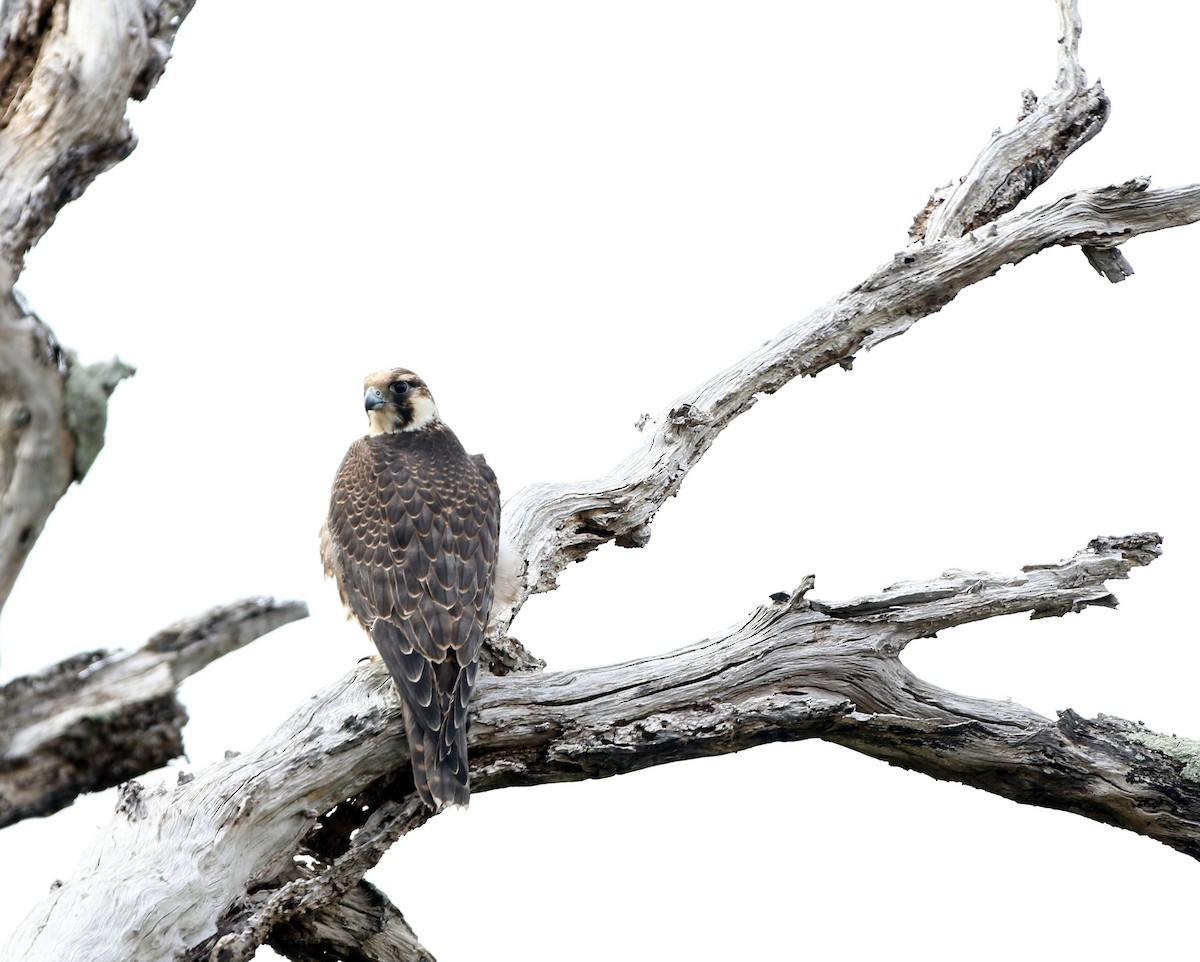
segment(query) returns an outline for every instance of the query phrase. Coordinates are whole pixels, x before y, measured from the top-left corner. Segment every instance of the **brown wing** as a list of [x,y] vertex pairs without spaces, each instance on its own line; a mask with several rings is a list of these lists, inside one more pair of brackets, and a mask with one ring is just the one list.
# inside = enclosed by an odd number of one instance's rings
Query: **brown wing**
[[499,520],[499,494],[494,473],[481,458],[470,458],[447,428],[364,438],[352,445],[335,479],[328,525],[326,565],[336,577],[344,602],[370,634],[401,692],[418,790],[432,806],[467,801],[466,712],[474,682],[481,643],[492,603]]

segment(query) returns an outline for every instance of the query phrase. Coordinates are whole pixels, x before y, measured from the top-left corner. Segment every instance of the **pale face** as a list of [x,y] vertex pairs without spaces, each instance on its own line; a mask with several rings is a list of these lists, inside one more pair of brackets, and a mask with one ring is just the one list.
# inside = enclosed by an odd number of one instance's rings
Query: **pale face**
[[407,369],[394,368],[374,373],[366,378],[364,384],[365,392],[364,401],[370,424],[370,436],[423,429],[438,419],[437,407],[426,385],[420,377]]

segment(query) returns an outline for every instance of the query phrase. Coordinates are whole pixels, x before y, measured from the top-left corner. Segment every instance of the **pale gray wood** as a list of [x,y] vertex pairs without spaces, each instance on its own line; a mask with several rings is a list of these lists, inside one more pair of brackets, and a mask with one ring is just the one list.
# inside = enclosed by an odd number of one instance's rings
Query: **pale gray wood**
[[646,440],[608,475],[585,483],[531,485],[505,502],[500,572],[493,637],[502,636],[530,594],[555,588],[559,572],[609,540],[630,548],[648,543],[652,519],[727,424],[795,377],[813,376],[834,365],[850,367],[856,353],[907,331],[917,320],[940,310],[965,288],[1052,246],[1081,246],[1096,269],[1114,283],[1133,272],[1116,245],[1136,235],[1200,221],[1200,184],[1152,191],[1147,177],[1067,195],[1054,202],[1019,213],[1009,213],[1037,186],[1049,178],[1067,156],[1098,133],[1108,115],[1108,100],[1099,84],[1089,87],[1078,57],[1081,24],[1075,0],[1058,0],[1060,28],[1058,67],[1054,88],[1040,100],[1027,90],[1021,118],[1012,132],[994,135],[961,182],[938,191],[914,227],[914,242],[861,282],[692,391],[682,395],[655,417],[645,415],[638,424]]
[[4,119],[0,137],[0,254],[19,273],[25,254],[49,228],[62,206],[80,196],[97,175],[125,158],[137,144],[124,113],[129,99],[144,99],[164,70],[177,29],[195,0],[113,0],[67,3],[40,0],[5,0],[0,12],[1,80],[0,116]]
[[581,483],[531,485],[519,491],[503,505],[502,556],[513,573],[506,591],[497,597],[496,630],[503,632],[531,593],[554,589],[559,572],[609,540],[631,548],[647,543],[655,514],[730,422],[795,377],[813,376],[834,365],[850,366],[855,354],[907,331],[917,320],[940,310],[964,289],[1051,246],[1108,246],[1140,234],[1200,221],[1200,184],[1152,191],[1145,177],[1118,185],[1076,192],[1027,211],[1008,214],[964,237],[904,249],[861,282],[698,387],[677,398],[664,412],[642,421],[643,443],[608,475]]
[[1109,116],[1110,102],[1099,82],[1090,87],[1079,59],[1079,43],[1082,27],[1076,0],[1057,0],[1060,28],[1057,75],[1053,88],[1039,99],[1031,90],[1022,92],[1022,110],[1014,129],[1004,132],[996,131],[967,172],[958,182],[936,190],[910,230],[911,239],[931,243],[959,237],[1016,208],[1032,191],[1050,178],[1067,157],[1099,133]]
[[306,605],[298,602],[278,603],[269,598],[253,598],[214,608],[162,630],[139,649],[113,652],[97,651],[80,654],[33,675],[17,678],[0,688],[0,828],[31,816],[46,816],[70,804],[80,793],[107,788],[161,766],[183,753],[182,729],[188,717],[177,697],[177,685],[212,661],[285,624],[307,616]]
[[[104,406],[95,407],[130,370],[116,365],[101,377],[78,367],[14,290],[27,252],[37,243],[65,204],[80,196],[97,175],[126,157],[137,142],[124,114],[129,99],[143,99],[164,71],[176,31],[195,0],[116,0],[50,3],[45,0],[4,0],[0,10],[0,609],[60,496],[87,471],[102,443]],[[69,391],[72,369],[78,372],[76,393]]]
[[[765,603],[728,631],[675,652],[585,671],[521,673],[481,678],[474,705],[470,744],[474,791],[601,777],[684,759],[735,751],[767,742],[822,738],[939,778],[960,781],[1018,801],[1071,811],[1152,837],[1200,858],[1200,745],[1114,718],[1083,719],[1068,711],[1053,721],[1011,702],[965,697],[916,678],[898,657],[910,641],[977,620],[1021,613],[1042,617],[1116,604],[1106,583],[1159,556],[1159,537],[1149,534],[1099,539],[1063,563],[1031,566],[1009,575],[953,571],[838,604],[809,600],[810,578],[790,595]],[[320,911],[351,889],[393,840],[431,816],[413,794],[398,701],[382,665],[365,662],[318,694],[258,746],[175,785],[127,789],[117,813],[74,877],[52,892],[16,932],[11,957],[25,962],[76,957],[94,960],[247,959],[282,921]],[[298,877],[296,857],[312,869]]]
[[66,355],[48,327],[22,307],[11,288],[12,269],[0,259],[0,604],[2,608],[51,511],[73,480],[74,440],[64,426],[63,404],[67,369]]
[[[327,945],[338,955],[345,944],[356,944],[359,958],[382,961],[387,959],[420,960],[430,957],[401,916],[380,891],[370,899],[371,911],[365,914],[361,889],[363,874],[375,865],[394,840],[425,823],[434,814],[414,794],[395,799],[393,775],[386,775],[320,816],[303,841],[298,855],[271,884],[238,901],[220,919],[217,934],[186,952],[181,962],[200,962],[218,956],[223,962],[248,962],[264,942],[288,957],[306,959]],[[370,927],[372,938],[366,943],[359,938],[363,925]]]
[[[967,621],[1017,611],[1043,615],[1114,603],[1103,582],[1157,555],[1155,536],[1103,540],[1061,565],[1041,566],[1007,577],[957,572],[839,605],[806,600],[808,586],[751,613],[743,625],[680,652],[587,671],[484,678],[474,706],[472,744],[475,790],[596,777],[777,740],[821,737],[940,778],[963,781],[1024,802],[1051,805],[1130,828],[1197,856],[1198,746],[1117,719],[1043,718],[1018,705],[967,698],[926,683],[905,670],[896,656],[911,639]],[[379,666],[363,665],[315,697],[255,749],[171,786],[126,786],[113,823],[73,877],[48,896],[8,947],[14,958],[245,959],[277,933],[303,931],[345,946],[354,927],[344,897],[393,840],[428,818],[406,782],[406,747],[391,685]],[[646,543],[654,515],[728,423],[790,379],[852,362],[855,353],[897,335],[995,271],[1053,245],[1083,245],[1119,274],[1114,245],[1132,235],[1200,220],[1200,186],[1150,191],[1145,180],[1073,194],[1038,208],[1004,214],[1062,161],[1062,148],[1044,141],[1077,124],[1072,151],[1100,129],[1108,106],[1101,89],[1088,88],[1077,58],[1078,20],[1073,1],[1061,0],[1065,26],[1056,95],[1027,99],[1016,135],[985,150],[961,185],[941,191],[920,243],[902,251],[859,284],[643,423],[645,443],[608,476],[583,485],[539,485],[522,491],[506,505],[504,576],[493,636],[503,646],[505,630],[530,592],[552,588],[561,569],[610,539],[629,547]],[[6,180],[0,194],[0,293],[11,292],[22,258],[62,205],[133,145],[122,111],[127,96],[143,96],[162,69],[174,30],[190,6],[121,1],[73,4],[70,23],[45,0],[7,0],[0,15],[10,99],[0,107],[21,142],[0,138]],[[68,366],[56,345],[31,372],[45,384],[47,419],[37,422],[54,470],[74,469],[74,441],[56,418]],[[54,341],[10,295],[2,319],[35,347]],[[89,71],[77,77],[59,54],[72,43],[89,52]],[[79,152],[63,151],[59,127],[83,135]],[[530,664],[515,648],[500,659],[516,669]],[[1020,165],[1046,154],[1035,177]],[[16,455],[0,479],[27,464]]]

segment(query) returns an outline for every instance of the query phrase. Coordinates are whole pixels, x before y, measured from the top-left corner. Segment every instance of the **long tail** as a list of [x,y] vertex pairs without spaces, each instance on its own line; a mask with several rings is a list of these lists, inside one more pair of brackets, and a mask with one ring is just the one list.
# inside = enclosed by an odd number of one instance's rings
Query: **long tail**
[[469,798],[467,747],[467,709],[476,674],[476,664],[460,668],[453,656],[435,663],[422,654],[398,626],[378,618],[371,628],[371,636],[392,676],[400,696],[416,788],[423,801],[436,811],[448,805],[467,805]]
[[436,811],[451,805],[467,806],[470,795],[466,740],[466,731],[460,728],[454,731],[454,717],[444,718],[442,732],[431,731],[421,724],[407,703],[402,700],[403,717],[408,738],[414,782],[419,795],[424,802]]

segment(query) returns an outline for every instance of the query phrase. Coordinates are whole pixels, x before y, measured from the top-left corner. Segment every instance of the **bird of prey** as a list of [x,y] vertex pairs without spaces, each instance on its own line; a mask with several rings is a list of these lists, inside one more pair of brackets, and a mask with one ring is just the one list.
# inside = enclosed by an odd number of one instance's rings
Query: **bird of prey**
[[328,518],[321,532],[321,552],[326,575],[335,579],[344,605],[370,635],[399,689],[416,788],[422,800],[433,809],[468,803],[469,791],[466,737],[467,709],[476,676],[481,643],[493,601],[500,507],[496,476],[481,455],[469,456],[453,432],[443,423],[426,383],[412,371],[396,367],[365,378],[365,405],[370,425],[369,434],[353,442],[339,467],[332,488]]

